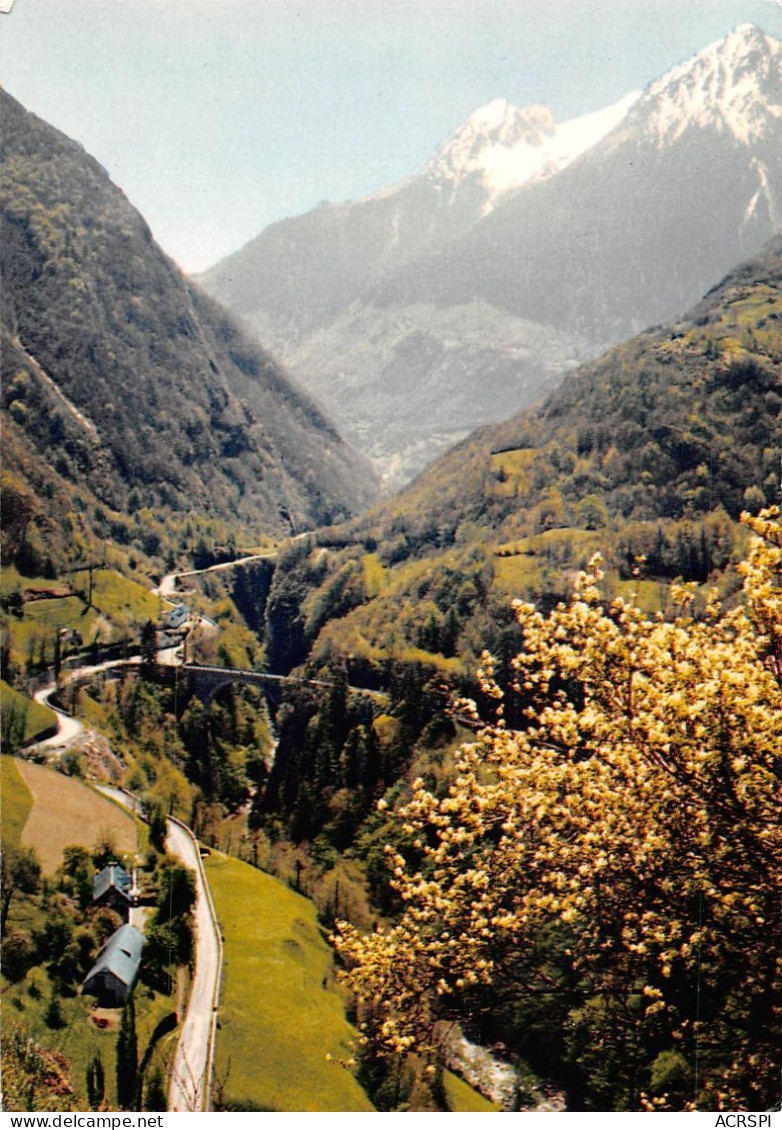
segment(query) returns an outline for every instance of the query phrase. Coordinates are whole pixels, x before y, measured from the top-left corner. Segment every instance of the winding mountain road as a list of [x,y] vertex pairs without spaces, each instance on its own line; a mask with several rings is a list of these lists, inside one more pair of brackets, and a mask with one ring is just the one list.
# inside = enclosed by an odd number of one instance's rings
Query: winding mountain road
[[176,594],[176,583],[179,578],[197,576],[213,572],[224,571],[259,560],[275,559],[279,552],[274,549],[264,552],[230,560],[201,569],[175,572],[166,575],[162,578],[158,587],[154,592],[164,598],[170,598]]
[[58,688],[56,683],[52,683],[41,688],[33,694],[34,701],[45,706],[55,714],[57,725],[57,732],[51,737],[36,743],[38,748],[47,749],[52,749],[71,745],[78,740],[85,731],[83,723],[52,704],[49,700]]
[[[86,728],[80,720],[50,702],[50,698],[61,688],[56,681],[37,689],[33,695],[33,700],[45,706],[55,714],[58,726],[57,733],[51,737],[36,743],[37,749],[51,749],[64,748],[73,744],[86,732]],[[121,666],[140,664],[140,657],[135,656],[124,659],[106,661],[100,664],[77,667],[63,676],[63,683],[67,684],[90,675]]]
[[[210,1110],[217,1013],[223,955],[222,938],[197,842],[189,828],[174,818],[168,818],[166,849],[193,871],[196,878],[196,902],[194,908],[195,936],[195,966],[189,1001],[176,1052],[170,1081],[168,1108],[170,1112],[197,1112]],[[45,749],[64,748],[79,739],[86,729],[83,723],[50,703],[49,699],[59,688],[53,683],[37,690],[33,698],[56,713],[58,734],[37,744]],[[206,569],[166,575],[156,591],[164,598],[175,594],[176,579],[229,568],[256,560],[275,557],[276,550],[217,565]],[[67,682],[115,667],[140,663],[140,656],[73,669],[66,677]],[[138,811],[138,800],[122,790],[108,786],[97,786],[102,792],[113,797],[132,810]],[[182,661],[178,646],[159,651],[158,661],[165,665],[179,665]],[[324,686],[329,684],[313,681],[313,685]]]
[[196,929],[196,956],[195,969],[187,1011],[176,1052],[170,1084],[168,1110],[174,1112],[194,1112],[208,1110],[211,1104],[211,1082],[216,1020],[222,962],[222,941],[197,843],[189,829],[178,821],[169,818],[166,848],[196,873],[197,896],[194,914]]

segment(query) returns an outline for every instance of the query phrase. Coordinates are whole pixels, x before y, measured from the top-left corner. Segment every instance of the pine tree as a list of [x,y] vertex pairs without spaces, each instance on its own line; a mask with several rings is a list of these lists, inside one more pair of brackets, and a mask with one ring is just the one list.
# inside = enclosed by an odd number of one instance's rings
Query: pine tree
[[86,1074],[86,1083],[88,1102],[92,1110],[99,1109],[100,1105],[104,1098],[105,1092],[105,1073],[100,1055],[96,1053],[88,1066]]
[[156,642],[156,628],[154,622],[150,620],[145,623],[142,629],[141,636],[141,667],[142,675],[146,678],[150,678],[154,672],[157,661]]
[[165,844],[167,833],[167,823],[165,815],[159,804],[155,804],[152,808],[149,815],[149,840],[150,844],[155,850],[161,854],[165,852]]
[[56,1029],[62,1028],[65,1024],[60,1001],[57,991],[53,988],[44,1016],[44,1022],[49,1028]]
[[144,1101],[144,1109],[147,1111],[160,1111],[165,1112],[167,1109],[167,1101],[163,1079],[160,1070],[155,1070],[152,1075],[148,1084],[145,1090]]
[[138,1068],[138,1056],[134,1006],[131,999],[124,1007],[117,1040],[116,1073],[117,1103],[122,1109],[131,1109],[135,1106]]

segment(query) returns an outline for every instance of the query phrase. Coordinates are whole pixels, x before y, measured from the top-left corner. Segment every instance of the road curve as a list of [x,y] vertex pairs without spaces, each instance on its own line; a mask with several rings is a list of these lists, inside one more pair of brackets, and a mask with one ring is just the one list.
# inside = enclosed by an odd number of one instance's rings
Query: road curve
[[278,551],[274,549],[255,554],[249,555],[223,562],[201,569],[174,572],[166,575],[162,578],[158,587],[152,591],[164,598],[170,598],[176,595],[176,581],[183,577],[192,577],[212,572],[223,571],[259,560],[272,559],[278,557]]
[[85,728],[82,722],[52,704],[49,700],[58,688],[55,682],[37,690],[33,695],[34,701],[45,706],[55,714],[57,729],[56,734],[35,744],[37,748],[48,749],[68,746],[76,742],[84,732]]
[[[51,703],[50,699],[60,688],[56,681],[36,690],[33,696],[35,701],[45,706],[55,714],[58,727],[57,732],[54,736],[36,743],[35,749],[50,749],[69,746],[76,742],[87,729],[81,721]],[[141,662],[138,656],[125,659],[107,661],[99,664],[80,667],[70,670],[63,675],[63,686],[87,676],[123,666],[137,665]]]
[[104,785],[91,782],[93,788],[99,792],[116,801],[136,814],[143,817],[143,810],[140,802],[136,796],[123,788],[116,786]]
[[196,929],[196,963],[189,1002],[175,1057],[170,1084],[168,1110],[174,1112],[194,1112],[208,1110],[210,1105],[212,1065],[215,1027],[222,959],[222,944],[212,902],[197,843],[189,829],[175,819],[168,819],[167,850],[196,872],[197,898],[194,914]]

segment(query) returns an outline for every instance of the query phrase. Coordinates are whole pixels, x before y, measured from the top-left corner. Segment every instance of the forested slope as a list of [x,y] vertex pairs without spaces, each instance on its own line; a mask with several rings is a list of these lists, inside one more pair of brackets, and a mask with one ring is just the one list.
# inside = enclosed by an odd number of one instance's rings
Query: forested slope
[[[646,332],[582,369],[537,409],[475,434],[437,462],[404,492],[357,520],[295,543],[279,561],[266,604],[266,652],[275,668],[327,672],[334,685],[326,696],[292,690],[280,710],[280,739],[272,772],[255,799],[250,822],[274,839],[292,841],[328,913],[352,920],[341,942],[370,1032],[364,1070],[389,1079],[413,1043],[435,1070],[440,1027],[460,1019],[479,1043],[501,1042],[523,1078],[552,1079],[566,1092],[568,1109],[765,1109],[773,1095],[773,958],[767,934],[778,846],[767,824],[779,734],[778,526],[761,520],[749,565],[741,565],[749,534],[738,518],[779,499],[782,240],[776,239],[762,255],[736,269],[684,319]],[[355,894],[355,866],[387,928],[361,934],[372,919]],[[349,684],[375,687],[382,695],[371,702],[349,693]],[[604,576],[577,576],[599,550]],[[452,700],[464,691],[476,699],[477,714]],[[465,730],[477,730],[477,740],[457,749]]]
[[[373,648],[419,646],[445,657],[479,653],[492,594],[509,590],[530,594],[563,593],[563,577],[599,547],[619,582],[629,578],[702,580],[730,565],[738,513],[777,501],[782,434],[780,367],[782,360],[782,240],[776,238],[763,255],[735,270],[682,321],[646,332],[577,371],[540,406],[499,425],[481,429],[437,461],[407,489],[350,524],[319,532],[320,551],[312,558],[301,547],[280,563],[269,600],[270,658],[282,669],[302,661],[310,653],[370,654]],[[288,606],[284,640],[277,621]]]
[[415,780],[388,833],[390,882],[400,906],[393,925],[365,933],[344,922],[338,944],[348,963],[348,981],[365,1004],[371,1053],[380,1061],[421,1053],[435,1066],[442,1030],[458,1019],[484,1042],[502,1041],[510,1060],[521,1058],[565,1086],[568,1110],[769,1110],[778,1100],[779,968],[773,929],[780,862],[780,838],[774,814],[782,727],[781,536],[777,509],[750,521],[755,533],[743,568],[743,603],[728,613],[712,598],[707,617],[693,618],[692,590],[679,586],[671,619],[648,617],[623,599],[604,606],[598,566],[581,575],[572,598],[545,616],[521,601],[516,609],[523,640],[515,661],[515,691],[525,707],[517,723],[507,722],[507,697],[486,661],[481,679],[486,709],[472,712],[475,735],[459,749],[448,785],[428,773]]
[[78,146],[2,93],[2,245],[3,407],[7,410],[5,467],[21,486],[39,471],[28,465],[38,461],[50,467],[50,489],[57,494],[60,479],[119,514],[134,514],[146,507],[236,521],[253,531],[281,535],[355,512],[372,499],[374,479],[366,463],[342,441],[322,411],[259,346],[249,343],[218,305],[192,285],[156,245],[147,225],[102,168]]
[[339,670],[341,680],[386,691],[393,723],[380,733],[368,725],[366,704],[346,699],[343,687],[336,702],[292,694],[269,787],[255,799],[258,817],[282,816],[293,837],[315,837],[324,828],[344,847],[381,791],[410,765],[418,739],[442,740],[448,688],[476,692],[475,671],[484,648],[496,655],[498,679],[507,687],[521,636],[510,602],[516,596],[548,609],[569,594],[575,576],[597,550],[604,556],[604,596],[632,598],[649,613],[672,614],[671,585],[675,579],[716,585],[732,600],[741,584],[735,567],[746,540],[737,517],[777,500],[782,437],[779,368],[782,357],[781,243],[778,239],[764,255],[736,270],[682,322],[641,335],[580,370],[541,406],[499,426],[481,430],[443,457],[405,491],[352,523],[324,530],[295,544],[279,560],[265,606],[265,639],[269,664],[280,673],[299,668]]
[[[735,270],[684,318],[668,326],[651,329],[578,370],[537,409],[524,411],[505,423],[481,429],[426,470],[407,490],[374,511],[358,528],[400,532],[416,547],[437,538],[451,541],[462,521],[478,522],[486,531],[534,533],[567,523],[586,527],[626,520],[696,517],[721,506],[735,519],[749,490],[756,505],[777,498],[779,460],[773,456],[782,435],[779,367],[782,362],[782,237],[776,237],[761,254]],[[598,496],[606,510],[581,523],[578,508],[591,495]]]

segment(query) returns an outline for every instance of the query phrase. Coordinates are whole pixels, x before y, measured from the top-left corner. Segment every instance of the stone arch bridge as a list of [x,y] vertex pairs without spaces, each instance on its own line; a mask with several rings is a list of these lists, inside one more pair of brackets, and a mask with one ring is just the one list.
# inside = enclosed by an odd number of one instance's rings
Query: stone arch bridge
[[[182,689],[186,699],[196,696],[208,707],[216,696],[226,686],[238,683],[258,686],[264,689],[273,702],[278,703],[284,686],[306,686],[326,690],[335,685],[328,681],[278,675],[251,669],[221,667],[189,663],[171,668],[159,667],[158,674],[165,672],[166,681],[175,681]],[[367,696],[373,699],[386,698],[382,693],[362,688],[347,686],[348,693]]]

